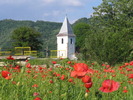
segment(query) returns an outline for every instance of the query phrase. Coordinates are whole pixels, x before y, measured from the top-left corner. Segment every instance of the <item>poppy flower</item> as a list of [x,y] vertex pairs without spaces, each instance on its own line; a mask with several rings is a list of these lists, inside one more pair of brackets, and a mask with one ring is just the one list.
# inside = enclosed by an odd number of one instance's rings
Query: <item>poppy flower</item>
[[36,84],[32,85],[32,87],[39,87],[37,86],[39,85]]
[[129,64],[132,66],[133,66],[133,62],[132,60]]
[[36,92],[35,93],[34,91],[33,96],[38,96],[40,94]]
[[128,92],[128,90],[124,90],[121,92],[126,93]]
[[133,78],[133,74],[128,74],[128,76],[127,74],[128,78],[132,79]]
[[31,64],[29,62],[26,66],[27,68],[31,68]]
[[103,80],[102,87],[99,88],[100,91],[107,93],[112,92],[118,90],[119,86],[120,86],[118,82],[116,82],[113,80],[108,79],[104,81]]
[[6,79],[10,79],[11,77],[11,73],[7,71],[2,71],[1,73],[2,77]]
[[63,75],[59,78],[62,80],[66,79],[65,78],[65,75]]
[[82,78],[82,82],[87,83],[91,82],[91,77],[87,75],[86,75]]
[[37,97],[33,100],[43,100],[39,97]]
[[15,59],[11,56],[7,57],[8,60],[13,60]]
[[71,64],[73,62],[69,61],[68,60],[67,64]]
[[53,81],[51,80],[48,82],[53,83]]
[[68,82],[72,82],[74,81],[70,78],[69,80],[68,78]]
[[53,64],[56,64],[56,61],[52,61]]
[[84,85],[87,89],[92,87],[92,84],[94,83],[90,82],[89,83],[85,83]]
[[88,65],[87,65],[83,63],[77,63],[72,67],[74,67],[74,71],[71,72],[71,77],[75,77],[82,78],[85,74],[89,73],[93,73],[93,70],[88,68]]

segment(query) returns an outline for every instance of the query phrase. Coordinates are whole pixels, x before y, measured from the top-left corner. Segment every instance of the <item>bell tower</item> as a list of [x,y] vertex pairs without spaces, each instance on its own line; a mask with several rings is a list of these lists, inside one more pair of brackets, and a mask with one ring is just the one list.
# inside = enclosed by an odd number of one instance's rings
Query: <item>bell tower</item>
[[75,34],[74,34],[70,24],[67,17],[65,17],[64,21],[60,30],[58,34],[57,35],[57,57],[60,58],[67,58],[71,59],[71,60],[76,58],[75,55],[75,36],[76,38]]

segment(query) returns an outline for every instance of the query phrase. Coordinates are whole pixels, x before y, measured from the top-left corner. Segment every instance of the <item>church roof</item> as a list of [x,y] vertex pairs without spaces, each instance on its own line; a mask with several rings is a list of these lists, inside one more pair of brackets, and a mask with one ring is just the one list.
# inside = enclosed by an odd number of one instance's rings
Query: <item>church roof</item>
[[60,30],[59,34],[56,35],[58,36],[75,36],[75,34],[74,34],[70,24],[67,17],[65,17],[64,21]]

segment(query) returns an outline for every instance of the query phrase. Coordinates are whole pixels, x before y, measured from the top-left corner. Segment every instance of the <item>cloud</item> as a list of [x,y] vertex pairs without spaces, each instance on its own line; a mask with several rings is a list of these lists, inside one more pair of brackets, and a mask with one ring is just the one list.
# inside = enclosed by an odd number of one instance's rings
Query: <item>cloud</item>
[[47,12],[42,15],[45,16],[47,17],[48,16],[58,16],[61,12],[62,11],[55,10],[51,12]]
[[72,6],[82,6],[83,4],[81,0],[63,0],[62,3],[62,4]]
[[0,9],[1,17],[0,19],[10,18],[17,19],[37,20],[55,21],[59,21],[59,22],[63,20],[66,14],[68,14],[68,16],[70,19],[72,23],[77,19],[83,17],[85,17],[89,15],[88,13],[92,13],[92,6],[94,6],[99,2],[103,0],[0,0]]
[[85,0],[80,1],[82,0],[42,0],[45,5],[48,4],[53,4],[54,2],[55,5],[59,5],[72,6],[82,6],[83,5],[83,1]]

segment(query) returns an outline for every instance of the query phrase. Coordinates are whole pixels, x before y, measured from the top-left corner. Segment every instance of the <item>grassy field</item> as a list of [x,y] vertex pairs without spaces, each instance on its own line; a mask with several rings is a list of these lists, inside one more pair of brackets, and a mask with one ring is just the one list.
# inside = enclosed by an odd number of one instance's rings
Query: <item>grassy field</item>
[[133,62],[124,63],[121,65],[114,66],[110,66],[105,64],[99,65],[95,63],[89,63],[85,64],[84,62],[74,61],[70,61],[67,59],[36,59],[29,61],[28,60],[24,66],[22,66],[15,64],[15,60],[10,57],[6,62],[6,66],[0,67],[1,76],[0,77],[0,100],[133,100],[133,94],[132,96],[133,88]]

